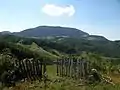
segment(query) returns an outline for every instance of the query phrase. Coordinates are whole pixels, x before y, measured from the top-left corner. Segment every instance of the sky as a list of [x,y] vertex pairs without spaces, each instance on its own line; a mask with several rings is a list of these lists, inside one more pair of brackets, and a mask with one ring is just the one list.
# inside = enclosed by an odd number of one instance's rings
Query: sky
[[47,26],[45,25],[52,26],[56,26],[71,27],[76,28],[93,35],[101,35],[111,40],[120,40],[120,0],[0,0],[0,33],[1,31],[5,31],[18,32],[29,28],[33,28],[39,26]]

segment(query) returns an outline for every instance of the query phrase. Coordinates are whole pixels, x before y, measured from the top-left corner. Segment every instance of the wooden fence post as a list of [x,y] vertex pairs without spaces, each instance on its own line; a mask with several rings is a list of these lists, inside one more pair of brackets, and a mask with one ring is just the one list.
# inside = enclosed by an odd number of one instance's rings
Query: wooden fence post
[[57,68],[57,76],[59,76],[59,62],[57,58],[57,64],[56,62]]
[[30,73],[31,69],[31,64],[29,60],[27,58],[26,62],[27,74],[29,80],[31,80],[31,71]]
[[85,80],[85,69],[84,64],[85,66],[85,61],[83,59],[82,66],[82,70],[83,76],[83,80]]
[[73,75],[73,59],[71,59],[71,69],[70,67],[71,75],[70,75],[72,79]]
[[63,58],[63,76],[65,76],[65,58]]
[[71,62],[70,58],[68,58],[68,77],[70,77],[70,70]]
[[69,64],[69,60],[70,59],[66,58],[66,75],[68,78],[69,66],[68,67]]
[[79,78],[81,78],[81,60],[80,59],[78,60],[79,62],[78,66],[79,64]]
[[60,76],[62,76],[62,60],[60,58]]
[[77,79],[79,79],[79,59],[77,59]]
[[63,58],[62,60],[62,78],[63,76]]
[[44,66],[43,70],[44,76],[44,85],[45,83],[44,89],[46,90],[47,86],[47,75],[46,66],[46,62],[44,62]]
[[25,59],[20,62],[20,63],[24,77],[24,82],[27,77],[27,73],[25,65]]
[[40,61],[38,60],[39,65],[38,68],[38,73],[39,81],[41,81],[42,77],[42,61]]

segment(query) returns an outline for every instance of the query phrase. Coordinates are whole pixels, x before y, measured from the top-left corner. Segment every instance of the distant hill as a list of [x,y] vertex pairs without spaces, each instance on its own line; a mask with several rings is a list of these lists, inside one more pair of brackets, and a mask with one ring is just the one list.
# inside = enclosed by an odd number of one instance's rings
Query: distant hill
[[108,41],[108,39],[104,38],[106,37],[94,35],[90,35],[84,38],[84,39],[92,41]]
[[1,35],[10,34],[12,33],[9,31],[4,31],[0,33]]
[[8,31],[1,32],[2,35],[8,34],[10,35],[14,35],[22,37],[38,38],[44,37],[46,38],[46,37],[50,38],[55,37],[66,37],[75,38],[79,38],[92,41],[106,41],[108,40],[104,37],[103,36],[91,35],[87,34],[89,33],[84,32],[81,30],[75,28],[65,27],[51,26],[40,26],[38,27],[32,28],[24,30],[20,32],[17,32],[11,33]]
[[55,36],[59,36],[74,37],[82,37],[90,35],[89,34],[82,31],[74,28],[60,27],[46,26],[40,26],[38,27],[29,29],[21,31],[22,32],[17,32],[13,34],[15,35],[27,37],[40,37]]
[[[56,37],[48,38],[49,37],[37,39],[33,38],[17,37],[19,36],[9,35],[0,35],[0,41],[4,40],[4,41],[8,42],[17,43],[22,43],[24,45],[32,45],[33,41],[34,42],[40,47],[38,51],[40,50],[40,51],[44,51],[44,50],[53,54],[59,56],[59,52],[61,54],[79,54],[79,56],[82,51],[97,53],[103,55],[103,56],[120,58],[120,41],[116,41],[102,40],[104,41],[96,40],[89,40],[85,39],[77,38]],[[51,55],[47,53],[47,55],[53,56]],[[93,36],[91,37],[95,37],[97,36]],[[35,50],[37,51],[36,47]],[[99,39],[98,36],[97,38]],[[40,53],[42,52],[38,52]],[[44,53],[46,53],[45,51]],[[103,38],[104,40],[104,37]]]

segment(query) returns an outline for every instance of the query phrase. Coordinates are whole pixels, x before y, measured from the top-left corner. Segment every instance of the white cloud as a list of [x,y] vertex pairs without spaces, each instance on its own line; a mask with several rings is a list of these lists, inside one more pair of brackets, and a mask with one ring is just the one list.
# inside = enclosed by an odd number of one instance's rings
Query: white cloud
[[62,15],[73,16],[75,12],[75,11],[74,7],[72,5],[64,6],[60,6],[52,4],[47,4],[42,8],[42,12],[43,12],[48,15],[51,16],[64,16]]

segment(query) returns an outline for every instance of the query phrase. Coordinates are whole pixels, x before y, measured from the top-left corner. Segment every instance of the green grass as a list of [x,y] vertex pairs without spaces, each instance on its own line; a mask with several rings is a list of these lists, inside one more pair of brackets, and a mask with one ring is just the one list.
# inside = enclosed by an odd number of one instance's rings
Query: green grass
[[48,65],[47,68],[47,72],[50,78],[56,78],[57,77],[56,73],[57,74],[56,72],[57,70],[56,69],[56,65]]
[[18,44],[28,49],[37,53],[42,57],[45,57],[50,59],[51,60],[56,60],[58,57],[59,59],[59,57],[45,50],[39,46],[35,43],[30,44],[32,45],[26,45]]
[[[116,86],[108,85],[98,85],[94,86],[96,85],[91,85],[79,86],[78,83],[74,82],[73,80],[67,79],[65,80],[64,78],[63,81],[58,82],[50,81],[52,82],[47,82],[47,86],[46,90],[120,90],[120,85],[114,85]],[[32,84],[28,83],[24,83],[20,84],[19,85],[15,87],[10,89],[11,88],[5,90],[45,90],[44,83],[43,82],[39,83],[40,82],[35,82]]]
[[[108,84],[101,84],[103,83],[96,85],[82,85],[79,80],[76,80],[68,78],[64,78],[56,76],[56,65],[47,65],[48,80],[49,78],[50,80],[51,81],[47,81],[47,85],[46,90],[120,90],[120,86],[119,84],[113,85],[115,86]],[[12,88],[6,88],[2,90],[45,90],[45,86],[44,88],[45,85],[43,81],[39,82],[37,81],[35,81],[31,84],[30,82],[26,82],[17,84],[17,86]]]

